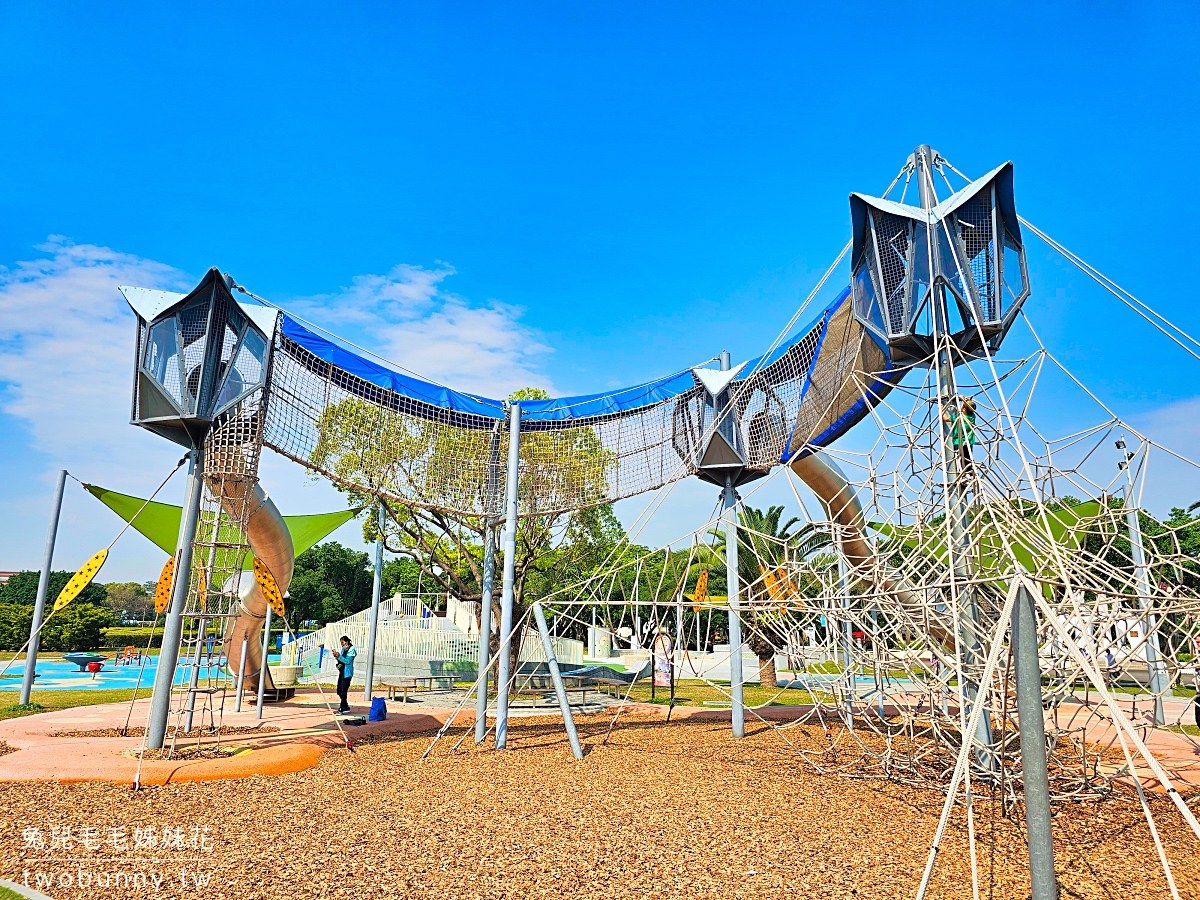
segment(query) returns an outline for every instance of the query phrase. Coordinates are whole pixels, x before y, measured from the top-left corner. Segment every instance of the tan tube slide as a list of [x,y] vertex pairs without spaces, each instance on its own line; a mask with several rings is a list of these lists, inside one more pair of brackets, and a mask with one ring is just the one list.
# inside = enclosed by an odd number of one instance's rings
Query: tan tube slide
[[[286,594],[294,570],[295,554],[292,538],[278,509],[259,484],[255,483],[251,500],[252,509],[247,526],[247,538],[254,554],[266,564],[282,593]],[[241,600],[240,616],[230,619],[225,633],[223,647],[231,670],[236,677],[242,650],[243,636],[248,636],[245,667],[245,685],[256,686],[262,661],[262,631],[268,605],[252,573],[242,572],[238,589]],[[265,688],[275,689],[268,668]],[[227,482],[224,490],[227,496],[230,492]]]
[[842,551],[850,568],[851,577],[871,582],[879,592],[892,595],[911,618],[924,623],[926,634],[942,642],[952,641],[952,636],[937,622],[927,617],[925,602],[919,594],[906,585],[902,576],[888,568],[884,562],[878,559],[866,536],[866,521],[864,511],[853,487],[835,463],[813,453],[806,456],[794,458],[789,465],[793,472],[816,494],[831,522],[841,526]]

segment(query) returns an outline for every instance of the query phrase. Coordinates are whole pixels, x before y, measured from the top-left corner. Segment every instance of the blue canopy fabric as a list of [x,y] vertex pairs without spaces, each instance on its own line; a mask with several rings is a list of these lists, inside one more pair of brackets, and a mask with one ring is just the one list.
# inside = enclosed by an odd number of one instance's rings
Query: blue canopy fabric
[[[317,358],[362,380],[420,404],[453,413],[496,420],[506,419],[505,402],[443,387],[398,372],[358,355],[307,328],[284,312],[282,318],[282,334]],[[522,400],[522,428],[536,428],[539,423],[558,423],[619,415],[652,406],[685,393],[697,385],[689,369],[641,385],[595,394],[545,400]]]
[[[283,335],[319,359],[365,382],[393,392],[398,396],[448,413],[494,420],[507,418],[504,401],[446,388],[394,370],[359,355],[306,327],[285,312],[280,318]],[[688,369],[639,385],[600,393],[562,398],[522,401],[522,427],[536,430],[540,424],[550,427],[556,424],[628,414],[672,399],[696,388],[696,377]],[[850,293],[847,288],[819,317],[768,354],[749,361],[742,370],[747,374],[763,371],[783,357],[811,332],[817,321],[826,321]]]

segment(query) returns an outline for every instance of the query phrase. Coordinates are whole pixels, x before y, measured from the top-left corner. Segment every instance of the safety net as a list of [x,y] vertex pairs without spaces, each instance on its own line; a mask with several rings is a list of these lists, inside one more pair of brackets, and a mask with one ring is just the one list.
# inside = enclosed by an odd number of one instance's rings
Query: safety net
[[[397,371],[360,355],[282,312],[276,333],[267,390],[264,444],[347,487],[408,504],[469,516],[496,516],[501,513],[508,442],[508,411],[506,402],[450,389]],[[521,516],[557,513],[614,501],[652,490],[697,473],[703,447],[716,422],[712,397],[690,369],[648,383],[600,394],[521,402],[519,490]],[[766,354],[745,364],[728,387],[747,471],[763,474],[799,453],[832,442],[863,416],[899,376],[885,348],[854,318],[846,289],[812,322]]]

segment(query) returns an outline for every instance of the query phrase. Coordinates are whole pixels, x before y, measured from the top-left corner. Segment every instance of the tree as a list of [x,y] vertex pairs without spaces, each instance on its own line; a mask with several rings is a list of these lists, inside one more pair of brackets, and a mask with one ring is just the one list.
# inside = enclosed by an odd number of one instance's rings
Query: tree
[[[758,658],[760,681],[763,687],[774,688],[778,686],[774,655],[786,641],[789,621],[787,609],[780,605],[798,590],[784,570],[786,560],[805,557],[830,543],[830,536],[809,523],[797,530],[792,530],[801,520],[795,516],[780,525],[784,506],[773,506],[764,511],[746,505],[739,513],[738,546],[738,574],[742,620],[746,630],[745,642]],[[724,557],[724,546],[720,545],[719,553]]]
[[[452,594],[463,601],[481,602],[485,517],[446,512],[444,507],[479,508],[481,495],[502,481],[503,457],[499,430],[462,428],[436,421],[414,418],[352,397],[326,407],[318,424],[318,439],[311,461],[334,476],[352,506],[372,502],[373,495],[432,498],[441,509],[385,501],[384,548],[419,565],[427,589]],[[591,428],[566,428],[549,431],[527,429],[521,436],[520,519],[517,530],[513,603],[515,627],[510,652],[515,665],[522,638],[522,622],[530,602],[547,589],[555,570],[572,565],[575,546],[592,546],[571,537],[603,530],[602,516],[591,508],[603,506],[607,490],[606,472],[616,461]],[[510,400],[549,399],[545,391],[527,387],[511,395]],[[363,538],[372,543],[380,533],[377,516],[366,517]],[[494,619],[499,619],[501,559],[498,551],[493,605]],[[499,512],[500,496],[483,498],[486,508]]]
[[153,596],[148,594],[144,585],[136,582],[114,583],[105,584],[106,594],[105,606],[122,616],[139,620],[153,619],[155,614],[154,609]]
[[[116,617],[109,609],[90,603],[82,603],[76,600],[52,616],[48,615],[40,635],[41,649],[52,651],[85,651],[99,649],[104,630],[116,624]],[[33,604],[15,603],[2,603],[0,607],[0,649],[15,651],[24,646],[29,639],[34,609]]]
[[373,567],[367,554],[354,551],[335,541],[329,541],[313,547],[298,556],[289,590],[289,609],[294,617],[293,624],[314,621],[320,625],[339,620],[370,606],[373,581]]
[[[27,604],[31,607],[35,604],[40,572],[32,571],[22,571],[11,576],[6,583],[0,586],[0,603]],[[83,590],[73,603],[90,603],[102,606],[106,604],[108,595],[105,586],[92,582]],[[49,579],[47,597],[47,609],[51,608],[54,601],[74,573],[70,571],[52,571]]]
[[420,564],[412,558],[402,557],[387,561],[383,567],[381,582],[381,595],[386,598],[399,594],[409,594],[426,593],[424,586]]

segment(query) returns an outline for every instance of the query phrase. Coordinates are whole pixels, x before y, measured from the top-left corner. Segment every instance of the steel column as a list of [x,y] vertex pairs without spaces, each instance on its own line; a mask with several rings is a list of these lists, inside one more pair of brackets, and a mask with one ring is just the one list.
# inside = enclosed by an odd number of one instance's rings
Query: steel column
[[[944,468],[952,551],[951,559],[954,581],[959,587],[960,633],[964,649],[964,662],[971,667],[982,660],[980,637],[981,627],[974,589],[969,584],[971,578],[970,547],[970,521],[964,472],[960,469],[958,453],[954,447],[952,430],[943,421]],[[933,294],[932,307],[939,394],[937,411],[939,418],[956,398],[957,393],[944,272],[939,269],[930,272]],[[932,173],[933,153],[929,145],[920,145],[915,152],[920,202],[923,208],[931,209],[938,204]],[[964,673],[964,684],[960,685],[966,715],[979,696],[980,688],[972,679],[971,673]],[[990,713],[986,710],[981,717],[975,738],[986,748],[992,745]],[[986,769],[995,770],[996,764],[990,751],[980,750],[976,755],[977,762]],[[934,261],[941,258],[931,250],[938,245],[939,235],[931,231],[926,238]]]
[[164,744],[174,678],[182,635],[183,617],[190,585],[193,549],[203,491],[203,449],[201,445],[191,451],[187,489],[180,532],[178,538],[172,595],[164,625],[163,638],[156,671],[147,736],[147,749],[161,749]]
[[497,664],[496,749],[505,749],[507,745],[507,735],[510,677],[512,652],[513,601],[515,573],[516,536],[517,530],[520,422],[521,410],[519,402],[511,402],[509,413],[509,444],[506,481],[506,516],[503,548],[504,552],[501,603],[501,615],[499,657]]
[[263,709],[266,677],[268,670],[269,639],[272,620],[272,607],[268,604],[265,616],[259,677],[256,702],[256,719],[261,720],[263,716]]
[[242,712],[244,682],[246,661],[248,650],[248,634],[244,633],[241,652],[239,669],[236,684],[236,697],[235,712]]
[[1037,622],[1034,600],[1025,587],[1020,586],[1014,607],[1011,628],[1022,761],[1032,900],[1055,900],[1057,892],[1054,864],[1045,731],[1038,646]]
[[1126,518],[1130,536],[1132,555],[1138,587],[1138,604],[1143,613],[1143,626],[1145,633],[1145,644],[1144,655],[1147,663],[1150,690],[1154,696],[1154,723],[1160,726],[1165,724],[1163,698],[1168,689],[1168,680],[1159,652],[1156,618],[1150,611],[1152,589],[1149,570],[1146,562],[1143,539],[1138,511],[1133,502],[1133,477],[1126,460],[1123,465],[1127,475],[1125,495]]
[[726,544],[727,596],[729,616],[730,672],[732,731],[734,738],[744,737],[744,712],[742,658],[741,649],[742,640],[740,614],[738,567],[738,547],[736,509],[737,500],[731,477],[727,476],[724,495],[725,511],[724,527]]
[[52,573],[52,563],[67,474],[67,470],[60,470],[58,478],[37,592],[31,626],[30,640],[28,645],[19,702],[22,706],[29,704],[35,674],[38,651],[40,643],[40,629],[42,625],[50,578]]
[[535,602],[533,606],[533,613],[547,659],[547,663],[558,701],[564,720],[564,724],[573,755],[577,759],[584,759],[559,666],[555,653],[553,640],[547,627],[541,603]]
[[372,599],[369,616],[369,626],[367,644],[367,655],[365,673],[364,700],[368,704],[372,703],[376,643],[381,597],[382,560],[383,550],[383,531],[386,519],[386,514],[382,501],[378,506],[378,521],[379,533],[375,545],[375,551]]
[[494,586],[495,556],[495,521],[489,518],[485,524],[484,539],[484,552],[481,594],[480,627],[477,661],[477,691],[475,733],[476,746],[484,742],[487,731],[486,719],[488,684],[488,674],[490,663],[490,637],[492,618],[492,605]]

